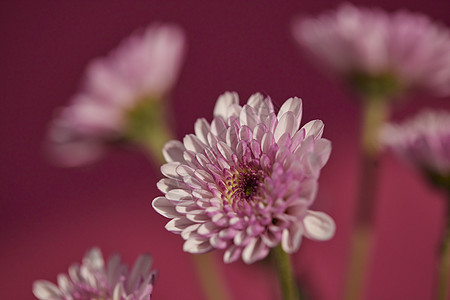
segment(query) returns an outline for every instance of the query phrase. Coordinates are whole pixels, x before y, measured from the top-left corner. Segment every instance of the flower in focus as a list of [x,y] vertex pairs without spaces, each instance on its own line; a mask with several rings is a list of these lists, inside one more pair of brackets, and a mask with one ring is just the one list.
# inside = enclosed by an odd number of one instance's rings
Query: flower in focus
[[293,31],[296,40],[327,67],[343,75],[349,83],[365,96],[373,96],[392,97],[407,91],[424,89],[436,94],[443,95],[450,95],[450,33],[448,28],[433,22],[425,15],[403,11],[390,14],[378,9],[359,8],[349,4],[343,4],[337,10],[323,14],[316,18],[309,18],[301,19],[294,24]]
[[424,171],[427,176],[434,182],[440,185],[444,184],[450,188],[450,112],[441,110],[443,111],[424,111],[419,114],[413,119],[407,121],[400,125],[392,124],[386,125],[382,133],[382,139],[384,144],[395,151],[398,155],[417,167]]
[[129,273],[127,265],[121,263],[120,256],[117,254],[111,257],[105,267],[104,261],[101,253],[98,248],[93,248],[84,256],[81,266],[77,264],[72,265],[69,269],[69,275],[63,274],[58,274],[58,286],[50,282],[43,280],[36,281],[33,285],[33,292],[36,297],[41,300],[90,300],[94,299],[115,300],[149,300],[151,296],[156,275],[155,271],[151,271],[152,261],[150,255],[141,255],[136,261],[133,269]]
[[164,120],[164,99],[176,81],[184,55],[185,41],[184,35],[181,29],[173,25],[151,25],[145,31],[136,33],[125,40],[105,58],[96,59],[89,64],[86,71],[82,89],[72,98],[69,106],[61,109],[58,115],[51,125],[49,133],[50,144],[48,148],[51,155],[57,163],[68,166],[76,166],[94,161],[104,152],[106,144],[126,140],[137,141],[144,140],[156,130],[152,127]]
[[186,135],[182,143],[174,140],[167,143],[163,150],[166,162],[160,169],[166,177],[158,182],[158,188],[166,195],[153,199],[153,207],[160,214],[170,219],[165,228],[182,236],[185,241],[183,249],[191,253],[203,253],[215,249],[225,249],[224,262],[232,262],[241,257],[247,263],[252,263],[267,256],[271,248],[280,244],[285,252],[292,253],[298,249],[303,236],[317,240],[328,240],[334,235],[335,227],[334,221],[325,213],[309,210],[316,196],[320,171],[327,161],[331,151],[331,143],[322,137],[323,123],[319,120],[312,121],[299,128],[302,114],[302,101],[298,98],[291,98],[284,103],[276,115],[271,99],[258,94],[252,95],[245,106],[239,106],[238,94],[228,92],[219,97],[214,110],[214,118],[210,124],[204,119],[198,119],[195,124],[195,134]]

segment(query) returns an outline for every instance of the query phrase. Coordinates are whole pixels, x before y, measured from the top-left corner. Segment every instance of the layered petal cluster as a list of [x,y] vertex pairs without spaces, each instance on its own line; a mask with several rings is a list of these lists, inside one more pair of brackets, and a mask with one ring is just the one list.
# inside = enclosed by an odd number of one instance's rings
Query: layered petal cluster
[[446,111],[433,111],[427,110],[418,114],[415,118],[406,121],[402,124],[390,124],[385,127],[382,133],[382,139],[385,145],[394,150],[398,155],[417,167],[426,171],[449,177],[450,180],[450,112]]
[[296,40],[325,66],[345,76],[347,80],[360,82],[368,80],[370,85],[377,85],[381,88],[399,89],[405,91],[416,89],[425,89],[439,95],[450,95],[450,34],[449,29],[442,25],[435,23],[426,16],[421,14],[404,11],[399,11],[391,14],[379,9],[360,8],[349,4],[343,4],[337,10],[325,13],[315,18],[306,18],[300,19],[294,23],[293,32]]
[[71,105],[61,109],[52,124],[49,132],[50,146],[50,151],[56,161],[64,165],[70,166],[83,164],[97,159],[103,152],[105,145],[123,138],[128,114],[145,101],[161,101],[175,83],[183,60],[185,47],[185,37],[181,29],[174,25],[151,25],[142,32],[137,32],[126,39],[106,57],[97,59],[91,62],[87,68],[82,88],[71,100]]
[[240,106],[237,93],[228,92],[219,97],[214,110],[214,118],[211,123],[199,118],[195,124],[195,134],[185,135],[183,142],[172,140],[162,149],[166,162],[160,169],[166,177],[158,182],[158,188],[166,195],[153,199],[153,207],[160,214],[171,219],[166,226],[167,230],[181,235],[184,240],[184,250],[191,253],[203,253],[215,249],[225,249],[224,262],[233,262],[241,257],[247,263],[252,263],[267,256],[271,248],[280,244],[285,252],[292,253],[298,249],[303,236],[317,240],[327,240],[334,235],[335,223],[326,213],[309,210],[316,196],[320,171],[327,161],[331,151],[331,143],[322,137],[323,123],[319,120],[314,120],[300,127],[302,112],[302,101],[298,98],[289,98],[276,114],[271,99],[260,94],[253,94],[244,106]]
[[77,264],[73,264],[69,269],[69,275],[63,274],[58,274],[58,286],[48,281],[42,280],[34,282],[33,287],[33,293],[39,300],[91,300],[95,299],[110,300],[150,300],[156,275],[155,271],[151,271],[152,261],[150,255],[141,255],[136,261],[132,270],[129,273],[127,265],[123,264],[118,254],[111,257],[108,261],[106,267],[102,254],[98,248],[92,248],[84,257],[81,265]]

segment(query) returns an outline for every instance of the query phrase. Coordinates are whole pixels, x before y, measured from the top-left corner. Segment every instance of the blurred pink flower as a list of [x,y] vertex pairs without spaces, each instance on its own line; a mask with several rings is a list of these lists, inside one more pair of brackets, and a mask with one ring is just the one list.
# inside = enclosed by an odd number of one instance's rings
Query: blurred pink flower
[[420,113],[414,118],[405,122],[401,125],[391,124],[386,126],[382,133],[382,139],[385,145],[395,151],[401,157],[405,159],[412,164],[426,171],[437,174],[450,177],[450,112],[441,110],[443,111],[424,111]]
[[302,101],[298,98],[288,98],[276,115],[270,98],[257,94],[250,97],[246,105],[240,107],[237,93],[228,92],[219,97],[214,110],[214,119],[210,124],[203,118],[195,122],[195,134],[186,135],[182,143],[178,141],[169,141],[163,149],[166,162],[160,169],[166,177],[158,182],[158,188],[166,195],[153,200],[153,206],[158,213],[171,219],[166,226],[167,230],[181,235],[184,240],[184,250],[191,253],[202,253],[215,249],[225,249],[224,261],[228,263],[236,260],[241,256],[246,263],[252,263],[267,256],[271,248],[281,244],[284,251],[291,253],[299,248],[303,236],[317,240],[328,240],[334,235],[335,227],[334,221],[325,213],[309,210],[316,196],[320,171],[327,161],[331,151],[331,143],[322,137],[323,123],[319,120],[312,121],[299,128],[302,114]]
[[161,101],[168,93],[176,81],[184,55],[185,41],[184,35],[181,29],[173,25],[153,25],[141,32],[137,32],[125,40],[105,58],[100,58],[91,62],[87,68],[82,89],[73,97],[69,106],[60,110],[49,131],[50,153],[56,162],[68,166],[74,166],[90,162],[96,159],[103,153],[106,143],[111,143],[119,140],[123,137],[126,125],[126,116],[144,101]]
[[448,28],[433,22],[425,15],[403,11],[390,14],[379,9],[359,8],[349,4],[343,4],[335,11],[325,13],[316,18],[306,18],[300,19],[294,23],[293,32],[296,40],[325,66],[343,75],[353,84],[366,84],[370,88],[386,89],[395,93],[419,89],[425,89],[435,94],[444,95],[450,94],[450,34]]
[[39,300],[89,300],[93,299],[116,300],[150,300],[156,275],[155,271],[151,271],[152,260],[149,255],[140,255],[130,273],[127,266],[121,263],[120,255],[116,254],[110,258],[105,269],[104,260],[100,251],[98,248],[92,248],[85,256],[81,265],[75,264],[69,268],[69,276],[62,274],[58,274],[58,286],[50,282],[43,280],[36,281],[33,285],[33,293]]

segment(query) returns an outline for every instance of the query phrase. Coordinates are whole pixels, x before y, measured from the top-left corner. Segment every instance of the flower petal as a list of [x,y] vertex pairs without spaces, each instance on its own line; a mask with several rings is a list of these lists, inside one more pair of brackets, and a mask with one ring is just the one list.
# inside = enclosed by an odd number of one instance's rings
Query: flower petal
[[248,105],[244,105],[243,109],[241,110],[240,117],[240,121],[241,125],[244,125],[248,126],[252,131],[254,129],[256,125],[260,122],[260,120],[254,108]]
[[214,116],[217,117],[227,118],[228,114],[229,107],[233,105],[234,104],[238,104],[239,102],[239,97],[237,93],[235,92],[227,92],[218,97],[214,110]]
[[183,250],[190,253],[196,254],[200,254],[205,253],[213,249],[213,248],[207,239],[206,240],[200,239],[191,238],[191,239],[186,240],[183,246]]
[[99,270],[103,269],[104,265],[104,261],[103,257],[99,248],[95,247],[90,250],[87,253],[83,259],[83,265],[88,266],[90,269]]
[[134,265],[130,274],[127,279],[126,286],[126,290],[129,291],[133,291],[137,289],[140,281],[149,273],[153,262],[153,260],[151,256],[147,254],[144,254],[139,256]]
[[43,300],[63,300],[62,296],[57,286],[50,282],[45,280],[38,280],[33,283],[33,293],[38,299]]
[[163,155],[166,161],[169,162],[185,162],[184,158],[183,157],[183,152],[186,150],[184,146],[181,142],[174,140],[170,140],[172,141],[167,142],[163,148]]
[[225,251],[224,256],[224,262],[226,263],[230,263],[236,261],[240,256],[242,252],[242,248],[234,245],[232,245]]
[[305,236],[311,239],[323,241],[328,240],[333,237],[336,229],[335,223],[331,217],[326,214],[322,212],[313,211],[309,210],[307,214],[303,220],[303,224],[305,231]]
[[302,128],[305,129],[306,137],[313,135],[316,140],[322,136],[324,128],[324,125],[322,121],[320,120],[314,120],[305,124]]
[[278,142],[281,136],[282,136],[286,133],[287,133],[292,137],[298,129],[298,127],[300,123],[296,120],[293,112],[288,111],[280,117],[282,118],[278,120],[278,124],[275,131],[274,136],[276,142]]
[[284,103],[280,109],[277,116],[279,120],[285,113],[289,111],[293,112],[294,116],[298,123],[299,124],[301,123],[302,113],[302,101],[300,98],[295,97],[291,98],[290,98],[286,101]]
[[282,249],[287,253],[292,253],[296,252],[299,248],[301,243],[303,231],[299,223],[293,223],[290,227],[282,231]]
[[269,249],[265,243],[259,238],[254,238],[244,249],[242,253],[242,258],[245,263],[250,264],[258,260],[260,260],[267,256],[268,252],[269,254]]
[[171,218],[180,217],[180,214],[176,211],[175,207],[167,198],[163,197],[158,197],[153,200],[152,205],[155,210],[160,214],[168,218]]
[[194,127],[196,136],[204,143],[206,144],[207,142],[207,136],[210,131],[210,126],[206,120],[207,119],[201,118],[195,122],[195,123]]

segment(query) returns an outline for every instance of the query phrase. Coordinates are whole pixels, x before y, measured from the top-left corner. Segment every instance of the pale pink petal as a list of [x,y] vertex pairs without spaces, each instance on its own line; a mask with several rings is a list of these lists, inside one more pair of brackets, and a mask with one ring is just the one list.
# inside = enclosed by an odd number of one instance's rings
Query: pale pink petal
[[306,137],[310,136],[314,136],[314,138],[321,138],[322,134],[323,134],[324,126],[323,122],[320,120],[314,120],[309,122],[302,127],[305,131],[305,135]]
[[250,264],[254,262],[262,259],[266,257],[269,252],[269,247],[267,247],[263,241],[259,238],[254,238],[250,243],[250,244],[245,247],[242,253],[242,257],[244,262],[248,264]]
[[298,123],[299,124],[300,124],[302,116],[302,102],[301,98],[293,97],[284,102],[279,111],[277,117],[279,120],[286,112],[290,111],[294,113],[294,116]]
[[238,104],[239,102],[239,98],[237,93],[233,92],[226,92],[218,98],[217,102],[214,109],[214,116],[217,117],[227,118],[228,114],[229,107],[233,104]]
[[283,230],[282,235],[282,241],[281,239],[282,249],[287,253],[292,253],[296,252],[299,248],[301,243],[303,231],[299,223],[294,223],[287,229]]
[[305,232],[305,236],[311,239],[324,241],[330,239],[334,235],[336,227],[334,222],[332,218],[326,214],[322,212],[318,212],[309,210],[303,221],[304,228]]
[[167,200],[167,198],[163,197],[158,197],[153,200],[152,205],[155,210],[160,214],[168,218],[171,218],[180,217],[180,215],[175,209],[175,208],[172,203]]
[[181,142],[174,140],[173,141],[169,141],[164,147],[163,149],[163,153],[164,157],[167,162],[184,162],[183,154],[185,150],[186,150],[184,146]]
[[33,283],[33,293],[38,299],[43,300],[63,300],[63,299],[59,290],[57,286],[50,282],[44,280],[40,280]]

